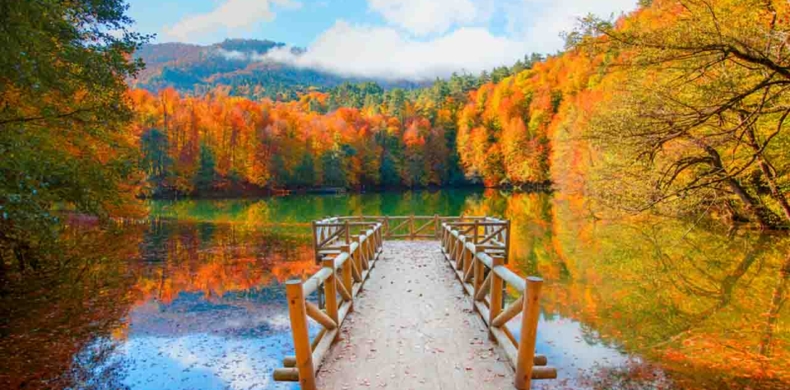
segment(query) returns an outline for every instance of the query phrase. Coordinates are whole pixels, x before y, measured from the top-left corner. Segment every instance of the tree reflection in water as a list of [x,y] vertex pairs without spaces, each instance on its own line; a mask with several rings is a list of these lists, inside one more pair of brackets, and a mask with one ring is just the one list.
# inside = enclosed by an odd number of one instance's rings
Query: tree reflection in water
[[[615,220],[604,218],[588,218],[590,205],[585,199],[529,194],[506,196],[490,192],[473,206],[476,214],[492,213],[511,216],[514,226],[512,267],[524,273],[538,273],[548,281],[543,298],[544,320],[540,329],[563,327],[556,321],[572,320],[582,323],[581,334],[566,333],[555,338],[579,338],[570,355],[582,355],[589,345],[602,344],[618,350],[630,358],[614,367],[603,361],[581,366],[560,357],[561,373],[580,372],[572,386],[600,388],[649,388],[667,386],[685,388],[787,388],[790,384],[790,335],[787,331],[788,313],[781,310],[786,298],[790,242],[785,234],[744,230],[726,230],[698,221],[692,223],[654,216],[620,217]],[[551,344],[547,343],[549,359],[553,361]]]
[[545,279],[538,349],[560,368],[560,380],[541,382],[540,387],[611,389],[681,388],[698,389],[721,388],[777,389],[790,387],[790,355],[787,302],[790,242],[784,235],[741,230],[728,231],[701,221],[688,222],[654,216],[616,217],[600,213],[588,199],[546,194],[505,194],[495,191],[427,191],[401,194],[395,193],[331,196],[301,196],[255,200],[154,202],[150,221],[101,228],[93,221],[74,217],[63,237],[63,252],[26,278],[11,274],[4,285],[0,308],[0,388],[249,388],[277,388],[270,380],[272,368],[292,349],[281,283],[289,277],[313,273],[309,220],[327,215],[364,214],[488,214],[508,217],[514,226],[510,267],[523,274],[539,274]]

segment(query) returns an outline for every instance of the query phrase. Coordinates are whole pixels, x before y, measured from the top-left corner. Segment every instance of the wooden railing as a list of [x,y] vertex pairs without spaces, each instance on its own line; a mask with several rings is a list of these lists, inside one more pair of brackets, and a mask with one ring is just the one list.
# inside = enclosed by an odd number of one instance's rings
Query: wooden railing
[[[279,368],[274,371],[274,379],[278,381],[298,381],[304,390],[316,389],[315,375],[349,312],[353,310],[353,302],[367,278],[382,250],[382,224],[377,222],[364,223],[343,221],[334,218],[321,221],[318,228],[313,223],[316,246],[316,254],[321,256],[322,269],[307,280],[289,280],[286,284],[286,292],[295,350],[295,356],[288,356],[283,359],[284,368]],[[309,340],[308,317],[313,319],[322,327],[313,341]],[[319,295],[319,306],[305,299],[316,291]],[[320,304],[321,296],[325,302],[322,309]]]
[[[435,216],[380,216],[330,217],[312,223],[316,261],[322,265],[321,270],[307,280],[291,280],[285,283],[295,350],[295,355],[283,358],[284,367],[275,369],[274,379],[278,381],[299,381],[303,390],[316,390],[316,374],[346,317],[353,309],[353,302],[382,251],[383,239],[410,239],[427,238],[440,240],[443,253],[455,271],[465,290],[472,298],[474,308],[484,320],[492,338],[501,346],[516,372],[515,384],[517,389],[528,389],[531,379],[545,379],[556,378],[556,369],[547,366],[546,356],[535,355],[536,334],[539,315],[538,303],[542,280],[534,277],[522,278],[506,268],[510,246],[510,222],[488,217],[443,217]],[[522,313],[520,337],[518,342],[505,325]],[[504,300],[506,284],[523,294],[505,308]],[[312,342],[309,337],[308,318],[312,319],[322,327]],[[306,298],[317,292],[319,305],[314,304]]]
[[316,263],[320,263],[326,256],[336,256],[339,251],[340,246],[353,242],[359,234],[361,229],[365,229],[373,223],[381,223],[382,239],[433,239],[438,240],[441,235],[441,224],[448,222],[460,223],[464,222],[483,221],[488,217],[464,216],[455,216],[451,217],[434,215],[430,216],[354,216],[330,217],[312,222],[313,237]]
[[[510,222],[492,218],[485,218],[481,220],[442,223],[441,245],[446,258],[454,269],[465,290],[472,298],[474,308],[480,315],[488,327],[491,336],[503,349],[510,363],[516,371],[515,383],[516,389],[529,389],[531,379],[552,379],[557,377],[556,368],[546,367],[547,361],[545,356],[535,355],[536,335],[539,316],[539,301],[542,279],[535,277],[522,278],[505,267],[510,247]],[[519,314],[522,314],[520,336],[518,342],[505,325]],[[522,294],[517,300],[504,307],[505,285],[510,286]]]

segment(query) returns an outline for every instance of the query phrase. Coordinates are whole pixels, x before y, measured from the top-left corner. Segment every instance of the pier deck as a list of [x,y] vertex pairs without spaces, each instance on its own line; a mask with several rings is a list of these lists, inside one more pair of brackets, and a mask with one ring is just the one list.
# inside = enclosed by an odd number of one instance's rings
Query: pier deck
[[[321,270],[306,280],[291,280],[285,283],[295,355],[283,358],[283,367],[274,370],[274,379],[280,381],[298,381],[303,390],[384,388],[405,389],[499,389],[513,387],[522,390],[529,389],[533,379],[552,379],[557,377],[556,369],[547,366],[546,357],[534,354],[539,314],[540,278],[519,276],[506,267],[510,246],[510,221],[488,217],[414,217],[329,217],[312,224],[315,256]],[[311,320],[321,327],[318,335],[310,339]],[[519,322],[518,335],[512,334],[507,325],[512,320]],[[506,303],[508,295],[515,295],[519,298]]]
[[503,389],[512,387],[513,371],[496,350],[497,345],[489,340],[484,321],[472,311],[472,302],[466,295],[440,250],[439,242],[433,241],[390,241],[385,243],[383,253],[358,299],[336,345],[331,350],[317,376],[318,387],[324,389],[386,388],[395,389]]

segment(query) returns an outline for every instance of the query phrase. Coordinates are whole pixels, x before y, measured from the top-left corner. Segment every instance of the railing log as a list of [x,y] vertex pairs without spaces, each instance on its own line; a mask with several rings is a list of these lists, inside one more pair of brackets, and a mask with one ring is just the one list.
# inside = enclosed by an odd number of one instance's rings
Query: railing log
[[320,309],[311,302],[305,302],[306,309],[308,316],[329,330],[337,329],[337,323],[330,317]]
[[539,301],[540,291],[543,283],[542,279],[535,277],[526,277],[527,288],[525,292],[521,329],[518,352],[515,383],[516,388],[520,390],[525,390],[530,388],[533,369],[533,363],[535,351],[537,326],[539,318]]
[[[316,291],[321,284],[332,274],[331,270],[327,268],[323,268],[312,276],[302,284],[305,297],[309,295]],[[330,259],[329,261],[334,261]]]
[[316,385],[307,322],[307,316],[304,295],[301,280],[291,280],[286,283],[286,293],[288,300],[290,319],[294,344],[296,355],[296,367],[298,371],[298,378],[302,389],[307,390],[316,390]]
[[491,276],[494,272],[490,272],[479,286],[479,288],[474,297],[476,301],[483,301],[488,293],[491,287]]
[[329,317],[336,323],[338,323],[337,283],[337,279],[334,266],[334,260],[324,260],[323,263],[324,270],[330,270],[330,275],[324,282],[324,289],[325,309]]
[[503,302],[503,280],[493,269],[505,262],[503,258],[493,258],[493,267],[488,276],[491,278],[490,285],[490,290],[489,323],[493,326],[494,321],[501,311]]
[[[372,216],[331,217],[311,223],[316,260],[323,258],[321,270],[303,283],[289,280],[286,285],[296,356],[287,356],[282,360],[285,367],[274,370],[275,381],[299,381],[302,389],[315,390],[315,376],[349,312],[353,310],[353,302],[383,249],[383,238],[431,238],[439,240],[442,251],[450,264],[454,266],[465,291],[472,297],[473,306],[489,328],[491,338],[501,346],[516,372],[514,383],[517,389],[528,389],[531,379],[556,378],[556,368],[544,367],[548,362],[544,355],[535,355],[535,339],[539,314],[538,303],[542,280],[534,277],[523,279],[505,267],[510,251],[510,221],[487,217],[440,217],[435,214],[431,216],[376,217]],[[324,310],[305,300],[306,296],[318,290],[322,284],[326,302]],[[508,329],[506,323],[522,312],[520,339],[518,343]],[[503,309],[505,283],[524,295]],[[323,326],[318,335],[310,342],[307,327],[308,316]],[[394,228],[390,229],[390,220],[398,221]],[[342,303],[337,300],[338,293],[343,299]]]
[[349,302],[353,300],[353,298],[350,291],[347,290],[344,284],[345,283],[337,283],[336,285],[338,293],[340,293],[341,297],[346,301]]
[[524,292],[526,288],[526,283],[523,278],[521,278],[517,275],[508,269],[504,266],[497,266],[493,268],[494,273],[495,272],[510,286],[514,288],[520,292]]
[[288,367],[284,368],[275,368],[273,375],[275,381],[282,381],[299,382],[299,373],[297,368],[293,367]]
[[492,322],[492,326],[496,327],[500,327],[502,326],[517,315],[522,312],[523,308],[524,297],[522,296],[515,301],[510,304],[500,313],[494,318]]

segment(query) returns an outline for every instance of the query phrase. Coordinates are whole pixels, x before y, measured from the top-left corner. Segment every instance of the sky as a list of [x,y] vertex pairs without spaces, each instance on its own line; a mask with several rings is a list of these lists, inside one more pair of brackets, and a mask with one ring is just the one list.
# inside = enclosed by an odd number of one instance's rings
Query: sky
[[617,16],[636,8],[636,0],[129,0],[129,14],[136,22],[135,31],[156,35],[154,42],[181,42],[199,44],[213,44],[231,38],[267,39],[307,49],[306,54],[294,55],[287,47],[245,60],[286,62],[295,66],[318,69],[349,76],[420,80],[445,77],[454,72],[478,73],[502,65],[510,65],[531,52],[553,54],[564,47],[560,32],[572,30],[578,18],[591,13],[603,17]]

